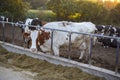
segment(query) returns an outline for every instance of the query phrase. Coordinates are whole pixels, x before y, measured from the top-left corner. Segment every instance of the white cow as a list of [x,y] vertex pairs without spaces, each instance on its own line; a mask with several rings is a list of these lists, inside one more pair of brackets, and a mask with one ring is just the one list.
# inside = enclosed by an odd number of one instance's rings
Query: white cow
[[[60,21],[58,22],[50,22],[44,25],[43,28],[50,28],[55,29],[66,30],[72,32],[72,31],[77,32],[93,33],[94,33],[96,29],[94,24],[90,22],[84,22],[78,23],[74,22]],[[90,41],[89,36],[82,35],[80,34],[75,34],[73,33],[71,34],[72,38],[71,36],[71,41],[74,45],[76,47],[81,50],[81,54],[79,58],[80,59],[84,58],[83,57],[83,55],[87,49],[88,54],[89,52],[90,47],[89,49]],[[60,46],[64,45],[69,43],[68,38],[69,33],[68,32],[54,31],[53,38],[53,51],[54,55],[59,56],[59,50]],[[33,32],[32,30],[30,36],[32,40],[32,44],[30,50],[34,51],[38,49],[37,48],[36,42],[39,36],[37,35],[43,34],[39,31],[35,30]],[[46,40],[45,41],[43,45],[40,45],[41,50],[44,52],[49,52],[47,51],[51,52],[51,38],[50,38]],[[45,30],[45,32],[50,32],[51,34],[51,30]],[[42,43],[37,42],[40,44]]]

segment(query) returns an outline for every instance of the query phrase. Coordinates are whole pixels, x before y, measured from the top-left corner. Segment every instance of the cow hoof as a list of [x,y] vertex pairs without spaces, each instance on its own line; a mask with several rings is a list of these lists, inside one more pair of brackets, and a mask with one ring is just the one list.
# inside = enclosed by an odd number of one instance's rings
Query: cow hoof
[[82,60],[82,57],[80,55],[79,60]]
[[84,60],[80,59],[77,61],[81,62]]

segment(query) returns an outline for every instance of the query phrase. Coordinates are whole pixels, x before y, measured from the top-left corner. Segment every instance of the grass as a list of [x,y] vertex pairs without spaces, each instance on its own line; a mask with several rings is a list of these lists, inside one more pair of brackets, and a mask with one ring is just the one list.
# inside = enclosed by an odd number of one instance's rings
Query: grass
[[51,20],[55,20],[55,13],[53,11],[49,10],[36,10],[30,9],[29,11],[28,9],[28,13],[26,17],[33,18],[39,17],[37,18],[48,21]]
[[28,13],[41,14],[39,13],[46,14],[54,14],[54,12],[50,10],[35,10],[32,9],[28,10]]

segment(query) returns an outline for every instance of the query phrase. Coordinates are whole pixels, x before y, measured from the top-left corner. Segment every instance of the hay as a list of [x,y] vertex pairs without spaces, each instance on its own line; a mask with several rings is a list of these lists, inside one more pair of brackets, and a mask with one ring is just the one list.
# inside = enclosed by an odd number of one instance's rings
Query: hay
[[83,72],[80,70],[76,68],[68,67],[64,67],[60,65],[54,65],[50,63],[47,62],[47,61],[35,59],[31,57],[25,56],[27,55],[18,54],[6,51],[5,49],[0,46],[0,64],[7,64],[8,67],[8,65],[10,66],[14,66],[22,69],[25,70],[38,73],[37,76],[35,76],[34,80],[106,80],[103,78],[97,77]]

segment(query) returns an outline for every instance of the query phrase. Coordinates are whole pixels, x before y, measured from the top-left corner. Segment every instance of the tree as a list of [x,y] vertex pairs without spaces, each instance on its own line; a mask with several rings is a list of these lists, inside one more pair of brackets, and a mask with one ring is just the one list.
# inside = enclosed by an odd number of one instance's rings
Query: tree
[[107,10],[103,7],[104,6],[97,3],[94,3],[89,1],[79,0],[50,0],[47,4],[47,8],[51,10],[55,13],[56,13],[56,15],[59,21],[60,20],[65,20],[80,21],[90,21],[100,24],[98,23],[103,22],[105,21],[105,17],[107,14]]
[[109,19],[112,24],[118,25],[119,24],[120,26],[120,3],[116,5],[115,8],[111,9],[110,12]]
[[74,0],[50,0],[47,4],[47,8],[51,10],[55,13],[56,13],[56,15],[59,21],[60,20],[68,20],[70,15],[73,15],[76,11],[75,7],[76,7]]
[[32,9],[45,9],[45,5],[48,0],[23,0],[29,2]]
[[16,18],[14,19],[19,19],[23,17],[28,9],[28,4],[24,2],[21,0],[1,0],[0,3],[0,14],[4,16],[11,17]]
[[79,1],[78,3],[77,1],[78,8],[76,8],[80,11],[78,12],[81,13],[80,21],[91,21],[95,23],[100,24],[101,22],[105,22],[107,14],[109,14],[106,12],[108,12],[106,8],[102,7],[104,6],[100,4],[87,1]]

